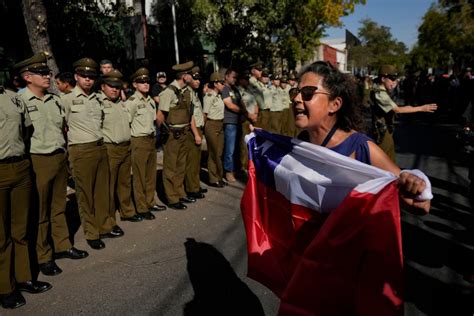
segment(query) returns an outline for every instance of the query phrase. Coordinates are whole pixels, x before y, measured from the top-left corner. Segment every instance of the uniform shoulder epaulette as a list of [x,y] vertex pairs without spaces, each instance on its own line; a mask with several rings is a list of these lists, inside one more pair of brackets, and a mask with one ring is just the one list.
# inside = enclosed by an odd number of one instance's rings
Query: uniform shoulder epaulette
[[212,93],[207,93],[206,96],[211,97],[212,95]]
[[127,101],[134,101],[135,99],[136,98],[132,96],[130,97],[129,97]]

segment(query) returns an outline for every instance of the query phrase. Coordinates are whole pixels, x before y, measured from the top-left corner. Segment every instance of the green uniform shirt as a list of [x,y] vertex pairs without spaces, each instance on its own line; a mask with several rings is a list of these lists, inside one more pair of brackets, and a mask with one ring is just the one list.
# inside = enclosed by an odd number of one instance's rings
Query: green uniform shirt
[[29,126],[32,124],[27,111],[22,102],[16,101],[15,93],[4,89],[4,88],[0,86],[0,159],[4,159],[15,156],[20,156],[25,154],[25,149],[22,131],[22,115],[24,115],[24,125]]
[[251,93],[250,90],[242,87],[238,87],[239,90],[242,98],[242,100],[246,107],[247,112],[250,114],[255,114],[256,109],[258,105],[254,94]]
[[82,89],[77,84],[76,87],[69,93],[61,97],[61,100],[65,110],[65,118],[68,125],[68,133],[67,133],[69,145],[87,143],[97,141],[103,139],[102,127],[103,115],[103,109],[95,93],[91,93],[90,95],[86,95]]
[[254,77],[253,76],[249,78],[249,86],[248,88],[249,92],[253,94],[260,109],[263,109],[265,104],[264,101],[263,91],[262,88],[263,84]]
[[[167,88],[162,91],[159,95],[160,100],[159,109],[164,112],[168,112],[173,108],[178,105],[179,98],[173,90]],[[181,90],[181,88],[178,84],[176,80],[174,80],[170,85],[174,86],[180,90]],[[182,89],[186,89],[186,86],[185,88]]]
[[291,102],[290,96],[289,93],[290,89],[292,89],[292,88],[288,83],[284,90],[283,88],[282,91],[283,103],[284,109],[289,109]]
[[33,94],[29,88],[27,88],[18,94],[19,99],[23,102],[29,114],[31,120],[34,127],[34,131],[31,140],[30,152],[34,154],[49,154],[60,148],[64,149],[66,144],[63,132],[64,110],[60,102],[60,98],[54,94],[46,93],[42,99]]
[[192,103],[194,107],[193,111],[193,115],[195,120],[196,126],[197,127],[199,128],[204,126],[204,121],[202,105],[200,100],[196,91],[191,91],[192,101]]
[[272,108],[273,104],[273,93],[272,89],[267,86],[261,82],[259,82],[264,99],[264,103],[263,107],[260,108],[263,110],[269,110]]
[[376,85],[375,92],[376,93],[374,93],[377,106],[381,108],[385,113],[387,113],[398,107],[397,105],[391,98],[384,86],[382,84],[380,85]]
[[205,95],[203,100],[204,104],[203,112],[207,114],[207,118],[213,120],[223,120],[224,118],[224,110],[225,106],[223,101],[219,94],[218,95],[215,91],[211,90]]
[[270,111],[275,112],[279,112],[283,110],[284,109],[283,102],[283,98],[282,91],[284,90],[279,87],[272,86],[271,88],[272,94],[272,104],[270,110]]
[[[131,136],[136,137],[149,136],[155,134],[156,107],[154,100],[149,96],[146,97],[141,93],[137,91],[125,102],[126,107],[127,107],[131,117]],[[162,100],[160,96],[160,103],[162,103]]]
[[104,118],[103,127],[104,141],[107,143],[112,143],[117,144],[130,141],[131,137],[130,119],[131,119],[129,112],[127,108],[122,101],[118,98],[116,102],[114,102],[101,92],[97,95],[101,99],[104,109]]

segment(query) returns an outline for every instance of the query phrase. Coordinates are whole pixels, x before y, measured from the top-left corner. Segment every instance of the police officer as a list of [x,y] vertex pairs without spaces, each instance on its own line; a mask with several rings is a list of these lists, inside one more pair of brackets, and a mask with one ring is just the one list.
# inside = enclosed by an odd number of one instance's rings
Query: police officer
[[25,304],[25,300],[20,291],[26,291],[30,293],[40,293],[48,290],[52,287],[49,283],[32,280],[28,250],[27,233],[27,220],[30,203],[31,183],[29,171],[30,163],[26,156],[24,140],[26,129],[31,123],[29,116],[22,103],[18,102],[13,92],[8,91],[0,86],[0,136],[0,185],[0,305],[5,308],[16,308]]
[[[201,144],[196,144],[194,137],[188,144],[185,179],[185,188],[188,196],[197,199],[201,199],[205,197],[204,194],[208,190],[200,188],[200,173],[201,151]],[[193,134],[198,133],[200,138],[202,139],[204,124],[204,119],[201,101],[196,90],[200,88],[200,67],[194,66],[191,71],[192,80],[189,84],[188,88],[191,92],[191,100],[193,108],[192,115],[195,122],[195,130],[193,130]]]
[[273,93],[271,89],[268,85],[270,81],[270,75],[268,69],[263,69],[261,73],[261,77],[260,77],[258,82],[260,90],[263,96],[263,103],[264,104],[260,105],[259,118],[258,126],[262,128],[267,130],[271,128],[271,123],[270,110],[273,105]]
[[261,125],[262,121],[260,110],[264,108],[264,99],[262,87],[260,80],[262,74],[263,66],[262,62],[258,61],[250,65],[250,71],[249,84],[248,88],[249,92],[253,94],[256,100],[258,107],[255,114],[259,115],[258,116],[257,121],[257,126],[263,128]]
[[281,76],[277,75],[272,77],[272,85],[270,90],[272,91],[272,101],[270,111],[270,126],[269,130],[274,133],[280,134],[282,133],[283,119],[282,115],[284,106],[283,105],[283,98],[281,85]]
[[149,95],[150,85],[149,71],[145,68],[140,68],[130,76],[135,92],[126,102],[125,104],[129,111],[131,118],[131,156],[133,175],[133,189],[137,213],[147,220],[152,220],[156,217],[150,212],[165,210],[166,206],[155,204],[157,160],[155,145],[156,139],[155,133],[156,107],[155,103]]
[[[291,106],[288,112],[288,136],[292,137],[296,137],[299,133],[299,129],[296,126],[295,122],[295,118],[292,107]],[[294,71],[291,71],[289,75],[288,76],[288,94],[291,89],[297,88],[297,80],[296,75]]]
[[76,195],[83,228],[87,243],[93,249],[99,250],[106,247],[101,238],[110,238],[123,236],[123,231],[119,228],[113,228],[108,220],[109,214],[109,172],[106,148],[104,144],[102,131],[104,115],[103,108],[95,92],[90,92],[97,77],[97,63],[89,58],[82,58],[73,63],[75,73],[76,87],[68,94],[64,95],[61,99],[65,109],[65,117],[68,127],[67,131],[69,159],[76,187]]
[[174,65],[172,68],[176,73],[176,79],[159,95],[160,101],[158,116],[158,120],[160,124],[165,123],[171,133],[164,147],[163,170],[163,183],[169,206],[174,209],[183,210],[188,207],[182,203],[190,203],[197,202],[195,198],[186,195],[184,184],[186,165],[186,160],[188,144],[194,140],[196,145],[200,145],[201,142],[200,135],[192,132],[192,124],[196,127],[192,113],[191,92],[187,87],[192,80],[191,71],[194,65],[192,61],[186,63]]
[[221,188],[225,185],[223,178],[224,171],[223,170],[222,158],[224,146],[224,134],[223,123],[225,107],[224,102],[220,95],[220,93],[225,89],[224,78],[221,73],[215,72],[211,74],[208,85],[209,89],[203,99],[204,105],[203,109],[205,121],[205,132],[208,150],[208,160],[209,186]]
[[[107,150],[108,161],[110,176],[109,184],[110,204],[109,225],[113,227],[117,226],[115,213],[118,208],[122,221],[138,222],[143,220],[142,216],[137,214],[131,199],[131,152],[130,147],[131,141],[130,118],[129,112],[127,108],[121,100],[120,93],[123,83],[121,79],[124,76],[117,70],[114,69],[103,75],[101,89],[101,91],[98,96],[103,106],[104,116],[103,128],[104,140]],[[114,204],[117,199],[118,205]]]
[[46,63],[48,58],[45,53],[39,53],[15,65],[21,76],[28,86],[19,96],[28,112],[34,127],[34,132],[32,136],[30,149],[32,166],[34,172],[39,205],[38,228],[36,251],[40,271],[46,275],[56,275],[62,272],[53,260],[53,249],[49,242],[51,238],[57,258],[64,258],[79,259],[87,257],[88,253],[72,247],[69,237],[69,233],[65,215],[66,204],[67,172],[66,163],[64,111],[58,96],[51,94],[47,90],[50,86],[51,72]]
[[288,83],[288,79],[285,75],[281,77],[280,84],[281,88],[279,91],[281,95],[282,101],[282,124],[281,133],[284,135],[288,136],[292,136],[294,135],[290,135],[289,131],[290,117],[290,107],[291,99],[290,101],[289,91],[291,88],[289,84]]
[[379,74],[374,89],[371,93],[372,109],[372,114],[373,118],[372,123],[372,128],[374,139],[376,142],[391,159],[391,160],[395,162],[395,147],[393,138],[394,124],[394,115],[397,113],[434,112],[437,108],[437,104],[427,104],[420,106],[412,106],[408,105],[402,106],[398,106],[390,97],[389,92],[396,87],[398,75],[396,69],[393,65],[382,65],[379,71]]

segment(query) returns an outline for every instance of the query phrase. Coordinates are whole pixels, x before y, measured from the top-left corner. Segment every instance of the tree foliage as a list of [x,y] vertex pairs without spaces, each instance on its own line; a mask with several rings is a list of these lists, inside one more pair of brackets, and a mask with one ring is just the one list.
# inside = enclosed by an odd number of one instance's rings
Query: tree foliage
[[[178,17],[178,28],[183,22],[189,27],[178,29],[178,35],[180,39],[183,34],[202,34],[207,40],[215,43],[219,59],[226,65],[247,62],[251,59],[255,60],[257,57],[269,62],[276,54],[287,59],[292,63],[310,57],[323,34],[327,26],[340,26],[340,17],[350,14],[357,4],[365,4],[365,0],[281,0],[277,1],[269,0],[177,0],[176,5]],[[156,10],[159,21],[167,18],[165,11]],[[187,10],[189,15],[184,16],[178,12],[182,10]],[[162,9],[166,7],[166,3],[161,5]]]
[[390,28],[379,24],[370,19],[365,19],[360,22],[361,26],[358,32],[359,39],[363,43],[359,46],[352,47],[349,51],[349,60],[355,67],[362,68],[368,68],[369,72],[375,72],[382,64],[393,64],[400,70],[402,70],[407,62],[406,47],[404,43],[396,40],[392,35]]
[[436,4],[432,5],[423,18],[423,21],[419,28],[418,43],[411,53],[411,59],[412,67],[423,69],[430,67],[437,68],[443,68],[449,66],[460,68],[470,65],[474,62],[473,54],[474,46],[474,4],[468,0],[441,0]]

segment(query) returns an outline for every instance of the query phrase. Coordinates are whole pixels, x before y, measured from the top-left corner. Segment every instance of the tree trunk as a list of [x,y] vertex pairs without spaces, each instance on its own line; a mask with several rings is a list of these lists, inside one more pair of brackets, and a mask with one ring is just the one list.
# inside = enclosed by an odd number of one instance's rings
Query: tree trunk
[[[22,9],[28,34],[29,40],[33,53],[46,52],[53,56],[48,31],[46,10],[43,4],[42,0],[22,0]],[[54,58],[50,58],[48,61],[48,66],[55,75],[59,72],[58,67]],[[52,91],[57,92],[56,88],[54,84],[54,80],[52,80]]]

